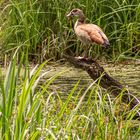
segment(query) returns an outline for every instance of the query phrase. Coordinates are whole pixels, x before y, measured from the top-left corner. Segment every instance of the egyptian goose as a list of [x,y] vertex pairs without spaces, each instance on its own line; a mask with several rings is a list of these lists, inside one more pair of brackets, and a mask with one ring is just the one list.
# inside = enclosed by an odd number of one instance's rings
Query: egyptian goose
[[[85,44],[89,45],[95,43],[101,45],[106,48],[110,45],[109,42],[108,38],[107,37],[104,33],[100,27],[94,24],[86,24],[85,21],[85,17],[82,10],[75,8],[77,9],[74,9],[68,14],[67,15],[68,18],[75,16],[78,18],[74,26],[74,29],[75,33],[82,43],[83,42]],[[86,50],[89,48],[87,46],[87,49]],[[86,54],[85,55],[84,57],[86,57]],[[88,52],[84,52],[86,53]]]

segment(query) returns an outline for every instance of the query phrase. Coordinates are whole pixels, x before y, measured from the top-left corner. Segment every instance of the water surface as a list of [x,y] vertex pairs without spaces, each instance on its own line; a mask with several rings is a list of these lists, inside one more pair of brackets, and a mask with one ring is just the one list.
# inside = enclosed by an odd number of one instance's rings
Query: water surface
[[[58,77],[53,83],[51,86],[51,88],[57,90],[61,92],[68,92],[75,84],[79,79],[80,81],[79,87],[88,87],[93,81],[86,72],[80,69],[75,68],[74,66],[69,63],[51,63],[53,64],[48,64],[44,69],[43,71],[49,71],[51,70],[43,80],[42,82],[46,79],[47,79],[62,71],[66,71]],[[138,94],[140,95],[140,60],[139,60],[129,63],[108,64],[100,63],[100,65],[104,67],[105,71],[111,76],[117,80],[125,86],[129,90],[133,93]]]

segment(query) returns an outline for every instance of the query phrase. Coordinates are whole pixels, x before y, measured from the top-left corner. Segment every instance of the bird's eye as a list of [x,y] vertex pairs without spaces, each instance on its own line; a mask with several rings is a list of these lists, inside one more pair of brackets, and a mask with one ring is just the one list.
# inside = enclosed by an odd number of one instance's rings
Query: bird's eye
[[78,11],[79,10],[75,9],[71,12],[75,12],[74,13]]

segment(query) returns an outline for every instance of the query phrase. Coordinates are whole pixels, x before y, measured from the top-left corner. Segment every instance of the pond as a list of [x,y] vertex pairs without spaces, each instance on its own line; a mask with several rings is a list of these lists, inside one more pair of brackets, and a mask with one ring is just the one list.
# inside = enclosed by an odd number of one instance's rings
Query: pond
[[[58,77],[56,79],[50,87],[61,92],[68,92],[75,84],[78,80],[80,80],[79,87],[88,87],[93,81],[86,72],[80,69],[75,68],[74,66],[69,63],[62,63],[58,62],[60,63],[52,63],[47,65],[44,69],[44,71],[50,71],[46,78],[43,79],[42,82],[47,78],[47,79],[58,73],[62,71],[66,71]],[[101,66],[103,66],[105,70],[109,75],[117,80],[129,90],[133,93],[140,95],[140,60],[138,60],[128,63],[109,64],[101,63],[99,62]]]

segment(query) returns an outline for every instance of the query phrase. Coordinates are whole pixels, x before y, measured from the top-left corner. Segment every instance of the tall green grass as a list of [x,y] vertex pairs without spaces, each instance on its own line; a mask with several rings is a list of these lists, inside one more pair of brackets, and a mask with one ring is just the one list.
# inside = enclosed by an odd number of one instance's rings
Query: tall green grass
[[[133,53],[131,52],[132,47],[139,47],[139,34],[140,6],[138,0],[132,0],[131,2],[127,0],[109,0],[111,1],[91,0],[72,1],[52,0],[40,1],[36,0],[24,1],[11,0],[3,3],[1,11],[1,40],[1,51],[11,56],[16,51],[10,62],[9,67],[5,75],[1,71],[0,78],[0,129],[0,138],[8,140],[23,139],[86,139],[101,139],[105,140],[112,139],[140,139],[140,127],[137,121],[132,121],[132,117],[136,114],[136,110],[128,111],[126,106],[122,111],[122,107],[104,91],[94,82],[85,90],[79,88],[79,80],[69,92],[65,94],[65,99],[61,96],[57,90],[50,90],[51,83],[63,72],[61,72],[47,80],[43,83],[39,84],[40,80],[47,72],[42,73],[42,69],[46,63],[45,62],[38,66],[36,66],[30,71],[28,60],[28,54],[30,59],[39,58],[36,60],[42,63],[43,59],[52,57],[56,59],[60,58],[62,53],[66,51],[71,52],[75,55],[80,55],[84,51],[80,48],[81,44],[77,40],[72,30],[72,23],[67,21],[65,14],[75,7],[83,9],[87,17],[87,21],[95,23],[102,27],[105,31],[111,42],[111,46],[107,53],[99,47],[92,47],[89,53],[91,56],[97,54],[101,55],[106,53],[106,57],[115,59],[127,56]],[[122,119],[124,115],[128,119],[126,120]],[[136,55],[140,55],[138,51]],[[25,64],[23,68],[23,63]]]
[[[103,55],[107,58],[111,58],[115,60],[118,58],[122,58],[126,56],[139,56],[140,28],[140,5],[139,0],[131,0],[133,1],[125,0],[112,0],[108,1],[98,0],[83,0],[79,1],[73,0],[74,1],[64,0],[66,1],[58,0],[45,0],[41,1],[37,0],[23,1],[11,0],[6,3],[8,4],[3,4],[2,9],[1,15],[2,41],[2,48],[4,52],[12,52],[18,47],[25,52],[29,51],[31,58],[35,57],[40,61],[46,58],[54,57],[56,59],[60,58],[62,53],[66,51],[75,55],[81,55],[83,50],[72,30],[72,24],[66,19],[65,15],[73,8],[77,7],[83,10],[87,18],[87,22],[94,23],[102,27],[108,37],[110,41],[111,46],[108,50],[104,50],[98,46],[91,47],[89,54],[91,56],[99,54],[99,56]],[[136,48],[136,52],[132,52],[132,48]]]
[[[34,66],[31,71],[28,67],[28,61],[25,62],[27,63],[24,68],[22,65],[16,66],[16,57],[14,57],[11,62],[7,71],[6,74],[1,73],[0,78],[0,96],[1,100],[0,107],[0,135],[1,139],[10,140],[14,140],[18,139],[22,140],[29,139],[33,140],[38,139],[81,139],[85,140],[89,139],[101,140],[99,139],[105,140],[114,139],[118,140],[122,139],[126,140],[131,139],[140,139],[140,126],[138,121],[131,121],[136,112],[137,108],[133,110],[129,111],[126,105],[120,106],[121,95],[115,99],[112,99],[108,93],[100,88],[99,85],[94,82],[88,87],[84,91],[84,88],[79,88],[79,81],[77,81],[73,87],[68,93],[64,93],[65,95],[60,94],[60,92],[55,89],[51,90],[51,83],[60,75],[65,72],[63,71],[48,79],[42,83],[40,81],[43,77],[45,75],[49,73],[49,71],[41,71],[47,62],[45,62],[38,66]],[[123,119],[125,115],[126,120]]]

